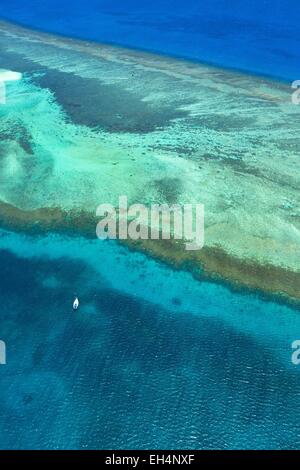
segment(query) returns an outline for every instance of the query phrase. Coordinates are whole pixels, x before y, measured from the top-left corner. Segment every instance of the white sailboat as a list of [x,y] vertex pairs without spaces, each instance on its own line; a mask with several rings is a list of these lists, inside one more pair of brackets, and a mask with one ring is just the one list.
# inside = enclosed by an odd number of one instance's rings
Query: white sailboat
[[73,303],[73,310],[77,310],[79,306],[79,301],[78,297],[76,297]]

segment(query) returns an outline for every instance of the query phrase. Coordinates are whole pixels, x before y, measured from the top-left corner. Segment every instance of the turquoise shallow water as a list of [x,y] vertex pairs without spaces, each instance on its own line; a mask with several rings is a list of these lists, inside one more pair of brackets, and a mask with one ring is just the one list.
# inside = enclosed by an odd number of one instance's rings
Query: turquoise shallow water
[[[300,311],[244,291],[234,292],[224,285],[195,280],[189,272],[177,271],[115,243],[53,235],[33,237],[1,231],[0,243],[1,285],[0,339],[7,343],[7,366],[0,366],[0,448],[19,449],[223,448],[300,448],[300,429],[298,421],[300,368],[291,363],[291,343],[300,336]],[[251,260],[257,268],[268,266],[278,276],[277,268],[286,268],[287,276],[299,272],[300,208],[298,160],[299,113],[290,101],[290,87],[253,77],[136,52],[61,40],[1,24],[0,49],[4,69],[22,71],[24,80],[9,84],[7,106],[1,108],[0,182],[2,202],[12,204],[12,213],[1,203],[1,216],[6,228],[14,226],[13,214],[23,232],[35,230],[35,213],[21,212],[17,209],[63,208],[67,211],[79,208],[94,214],[99,202],[115,202],[119,194],[127,194],[133,202],[203,202],[206,206],[206,247],[224,247],[226,252],[242,261]],[[82,305],[76,315],[71,308],[75,294],[79,296]]]
[[[1,296],[1,336],[7,343],[7,366],[0,366],[0,448],[80,448],[191,448],[300,448],[300,431],[297,412],[300,404],[300,369],[291,364],[291,342],[300,335],[300,317],[298,311],[246,293],[233,293],[224,286],[194,280],[191,274],[173,270],[140,254],[131,252],[115,243],[54,236],[42,237],[28,237],[2,231],[0,256],[2,269]],[[79,295],[81,302],[80,310],[74,315],[72,304],[74,293]]]

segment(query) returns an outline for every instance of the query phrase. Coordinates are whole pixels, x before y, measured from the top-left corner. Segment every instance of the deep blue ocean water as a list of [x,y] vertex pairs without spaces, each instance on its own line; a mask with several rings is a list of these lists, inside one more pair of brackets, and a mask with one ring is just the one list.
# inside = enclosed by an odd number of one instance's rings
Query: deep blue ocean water
[[[194,280],[191,274],[175,271],[140,254],[131,252],[113,242],[89,241],[51,236],[44,238],[32,238],[1,232],[1,337],[7,341],[7,366],[0,366],[0,448],[216,448],[300,448],[300,431],[298,413],[300,402],[300,368],[291,363],[291,342],[300,336],[300,312],[271,301],[265,301],[253,294],[232,292],[224,286]],[[77,313],[72,311],[73,293],[79,296],[82,305]]]
[[[63,237],[27,237],[2,231],[0,236],[1,298],[0,337],[7,345],[7,365],[0,367],[0,448],[120,448],[300,448],[300,428],[298,414],[300,403],[300,368],[291,363],[291,342],[300,337],[300,312],[291,308],[246,292],[232,292],[225,285],[195,281],[190,273],[173,270],[140,254],[131,252],[113,242],[88,241]],[[62,34],[178,55],[289,79],[299,79],[300,7],[296,1],[205,1],[93,1],[86,2],[1,0],[0,16],[34,27]],[[81,306],[76,314],[71,310],[75,293],[81,299]]]
[[102,42],[107,42],[205,61],[225,66],[277,77],[291,81],[300,78],[300,6],[297,0],[176,0],[154,0],[150,1],[132,0],[27,0],[0,0],[0,17],[40,29],[71,36]]

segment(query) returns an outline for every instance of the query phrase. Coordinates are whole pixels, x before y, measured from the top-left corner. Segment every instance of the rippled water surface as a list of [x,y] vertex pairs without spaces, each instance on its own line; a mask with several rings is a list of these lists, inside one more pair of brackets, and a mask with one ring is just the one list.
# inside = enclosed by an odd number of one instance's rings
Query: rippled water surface
[[[299,13],[295,2],[250,1],[238,9],[238,1],[226,2],[158,2],[116,1],[69,2],[1,1],[0,15],[18,23],[67,36],[172,54],[173,58],[52,36],[0,22],[0,69],[20,71],[24,79],[7,85],[7,106],[0,106],[0,339],[7,343],[7,364],[0,366],[0,449],[279,449],[300,448],[300,368],[291,363],[291,343],[300,336],[299,289],[300,198],[299,139],[300,113],[291,103],[291,87],[285,83],[175,59],[176,55],[289,80],[299,78]],[[197,201],[205,204],[205,257],[192,264],[184,264],[186,255],[167,246],[155,255],[146,249],[144,254],[112,241],[97,241],[92,216],[101,202],[117,203],[120,194],[127,194],[129,202],[184,203]],[[77,294],[81,306],[75,314],[71,306]]]
[[[1,263],[3,276],[0,289],[2,306],[1,334],[7,341],[8,365],[1,367],[0,411],[1,448],[296,448],[300,445],[298,416],[300,377],[299,370],[291,362],[291,343],[300,333],[299,312],[246,293],[233,293],[223,286],[194,280],[190,274],[172,270],[140,254],[130,252],[111,242],[94,242],[50,236],[46,238],[25,237],[3,232],[1,238]],[[72,309],[73,292],[80,296],[81,306],[76,315]]]

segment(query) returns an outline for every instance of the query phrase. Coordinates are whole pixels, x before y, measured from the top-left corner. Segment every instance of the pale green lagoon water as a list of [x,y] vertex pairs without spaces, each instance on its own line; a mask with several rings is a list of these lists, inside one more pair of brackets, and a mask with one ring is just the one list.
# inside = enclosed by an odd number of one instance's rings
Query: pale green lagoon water
[[170,202],[175,203],[202,202],[206,209],[206,246],[222,246],[227,253],[243,258],[295,270],[299,269],[300,214],[299,209],[299,109],[291,103],[291,90],[288,85],[186,62],[104,46],[61,39],[10,27],[3,23],[1,27],[1,53],[3,68],[24,72],[24,80],[8,84],[8,104],[1,107],[1,180],[0,199],[22,209],[46,207],[79,208],[94,213],[97,205],[103,202],[117,203],[120,194],[128,195],[129,202]]

